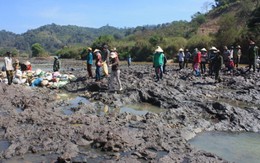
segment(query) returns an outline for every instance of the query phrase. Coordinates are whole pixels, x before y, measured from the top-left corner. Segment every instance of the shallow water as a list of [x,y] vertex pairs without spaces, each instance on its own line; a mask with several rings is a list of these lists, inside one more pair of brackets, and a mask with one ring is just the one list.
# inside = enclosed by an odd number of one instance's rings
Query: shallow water
[[[96,114],[103,116],[103,115],[111,113],[116,113],[114,112],[121,113],[130,113],[134,115],[140,115],[138,116],[144,115],[149,112],[155,113],[159,113],[158,114],[165,111],[165,109],[160,108],[147,103],[139,103],[137,104],[127,105],[120,108],[116,108],[108,106],[109,105],[96,106],[95,111],[96,109]],[[60,109],[64,115],[71,115],[75,113],[75,111],[71,108],[76,108],[80,105],[87,105],[92,103],[87,99],[84,97],[76,96],[72,94],[63,93],[59,93],[58,95],[57,93],[57,100],[64,100],[65,102],[69,104],[65,106],[61,106]]]
[[1,163],[51,163],[56,161],[58,157],[58,155],[56,154],[52,154],[46,153],[44,154],[26,154],[23,156],[19,156],[13,157],[10,159],[4,160],[3,159]]
[[147,114],[149,112],[154,113],[158,113],[158,114],[165,111],[165,109],[160,108],[147,103],[140,103],[136,104],[128,105],[118,108],[111,107],[107,105],[105,105],[102,107],[97,108],[97,114],[102,116],[107,114],[120,113],[129,113],[134,115],[138,115],[141,116]]
[[19,113],[23,112],[23,109],[21,108],[16,108],[17,113]]
[[155,113],[159,113],[158,114],[165,111],[165,109],[160,108],[147,103],[141,103],[137,104],[127,105],[125,106],[120,108],[120,113],[125,113],[123,112],[130,113],[136,115],[144,115],[149,112]]
[[75,113],[75,111],[71,109],[76,108],[80,105],[86,104],[90,104],[90,101],[83,97],[77,96],[76,97],[74,96],[63,94],[59,94],[59,98],[64,99],[62,100],[67,100],[69,105],[61,107],[60,109],[62,110],[63,114],[67,115],[71,115]]
[[[53,63],[51,62],[49,63],[43,63],[33,64],[32,62],[31,66],[32,64],[32,70],[35,71],[36,69],[40,69],[47,72],[48,71],[53,71]],[[2,68],[4,64],[3,62],[0,62],[0,68]],[[61,70],[65,70],[65,69],[61,67],[60,71]]]
[[10,145],[10,142],[6,140],[0,140],[0,153],[6,150],[6,148],[7,150]]
[[227,160],[228,161],[239,163],[259,163],[260,157],[260,133],[251,133],[245,132],[241,133],[219,132],[206,132],[196,136],[195,138],[189,141],[190,144],[198,149],[213,153]]
[[226,103],[232,106],[242,108],[255,108],[253,107],[257,108],[260,108],[260,105],[258,105],[247,102],[240,101],[236,100],[232,100],[224,98],[217,97],[219,98],[212,98],[213,101],[221,102]]

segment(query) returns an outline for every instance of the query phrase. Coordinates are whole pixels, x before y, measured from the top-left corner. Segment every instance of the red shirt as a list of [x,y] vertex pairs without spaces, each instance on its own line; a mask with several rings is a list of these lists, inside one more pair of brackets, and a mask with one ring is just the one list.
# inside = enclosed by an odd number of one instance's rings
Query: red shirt
[[31,65],[27,65],[26,71],[27,69],[27,71],[31,71],[32,70],[32,66]]
[[194,58],[194,63],[201,63],[201,52],[198,52],[196,56]]

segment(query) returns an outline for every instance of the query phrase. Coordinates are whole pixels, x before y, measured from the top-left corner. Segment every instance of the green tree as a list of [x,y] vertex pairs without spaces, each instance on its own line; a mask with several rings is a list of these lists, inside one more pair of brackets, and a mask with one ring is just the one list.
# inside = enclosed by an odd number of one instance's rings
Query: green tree
[[165,43],[167,45],[162,47],[164,49],[165,53],[165,54],[168,58],[175,57],[175,56],[179,50],[180,48],[184,48],[186,46],[187,42],[187,40],[185,38],[181,37],[173,37],[165,39]]
[[218,7],[227,5],[234,2],[237,2],[239,0],[215,0],[215,6]]
[[32,57],[42,57],[46,56],[46,53],[44,49],[41,45],[42,44],[36,43],[34,44],[33,44],[31,48],[32,52]]
[[114,38],[114,36],[110,35],[103,35],[99,37],[93,42],[92,47],[95,48],[99,48],[103,46],[105,44],[110,45],[112,41],[116,40]]
[[82,57],[82,53],[84,50],[84,49],[82,50],[82,48],[76,46],[68,47],[67,46],[59,50],[54,54],[61,57],[59,58],[69,58],[80,59],[84,59],[80,57]]
[[135,46],[130,49],[130,53],[132,57],[135,61],[151,61],[152,59],[153,50],[149,43],[147,42],[149,41],[144,40],[140,40],[135,43]]
[[154,36],[150,37],[149,42],[152,46],[156,46],[157,45],[161,42],[163,41],[163,37],[156,35],[152,35]]
[[205,23],[206,20],[205,15],[199,12],[195,13],[191,18],[192,18],[192,23],[197,23],[195,24],[200,25],[204,23]]
[[237,26],[235,17],[233,15],[227,14],[220,19],[218,23],[219,23],[220,27],[217,33],[216,32],[216,37],[215,44],[220,47],[224,46],[222,45],[228,45],[226,46],[232,45],[235,41],[237,37],[239,37],[240,28]]
[[188,40],[187,48],[192,49],[197,48],[201,49],[202,48],[210,48],[208,47],[212,46],[212,38],[208,36],[204,35],[194,35],[193,37]]

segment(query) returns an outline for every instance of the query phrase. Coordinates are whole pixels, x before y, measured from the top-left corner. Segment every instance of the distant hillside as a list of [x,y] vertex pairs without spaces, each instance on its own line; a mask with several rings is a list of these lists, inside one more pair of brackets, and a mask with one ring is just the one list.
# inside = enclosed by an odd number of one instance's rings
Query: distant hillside
[[[242,18],[238,17],[242,10],[241,7],[241,3],[236,2],[234,3],[229,4],[229,6],[224,8],[222,7],[216,8],[212,10],[208,13],[206,15],[206,22],[201,25],[198,30],[198,34],[204,35],[213,34],[217,33],[219,29],[219,22],[222,17],[227,14],[229,14],[236,18],[236,24],[238,24],[242,22],[247,22],[245,21],[241,21],[241,19]],[[242,19],[245,20],[246,18]],[[242,24],[245,25],[245,23]],[[242,25],[241,23],[240,26]]]
[[73,45],[84,46],[90,46],[94,40],[103,35],[111,35],[115,37],[120,39],[126,36],[126,32],[130,29],[120,29],[113,27],[109,26],[105,26],[100,28],[93,28],[81,27],[70,25],[66,26],[62,26],[54,24],[50,24],[52,25],[47,25],[40,27],[36,29],[30,30],[20,35],[9,32],[4,30],[0,31],[0,49],[10,49],[15,48],[20,51],[29,52],[32,44],[36,43],[40,43],[48,52],[52,53],[63,47],[68,45],[73,46]]
[[234,18],[234,24],[239,28],[247,28],[250,21],[252,17],[254,17],[255,12],[259,6],[260,1],[258,0],[245,0],[241,1],[237,0],[227,0],[225,4],[221,5],[218,6],[214,8],[206,14],[206,22],[202,24],[201,25],[198,30],[198,34],[204,35],[215,34],[217,33],[220,27],[220,22],[223,17],[227,15],[228,15]]
[[213,45],[221,49],[225,45],[229,47],[239,45],[242,47],[243,53],[247,53],[248,45],[249,40],[254,40],[260,47],[260,0],[216,0],[211,10],[206,13],[202,13],[198,12],[191,16],[192,20],[190,22],[181,20],[154,25],[138,26],[134,28],[129,28],[119,29],[108,25],[97,29],[96,28],[80,27],[72,25],[64,26],[54,24],[46,25],[19,35],[6,31],[0,31],[0,55],[9,50],[22,56],[26,56],[31,55],[31,48],[33,44],[38,43],[51,55],[55,54],[65,58],[83,58],[86,54],[85,47],[90,46],[93,48],[99,48],[104,43],[108,44],[111,48],[115,46],[118,50],[121,58],[125,58],[130,55],[137,61],[151,61],[154,48],[159,45],[164,49],[164,52],[168,58],[174,58],[180,48],[190,49],[191,51],[195,48],[205,48],[209,49]]

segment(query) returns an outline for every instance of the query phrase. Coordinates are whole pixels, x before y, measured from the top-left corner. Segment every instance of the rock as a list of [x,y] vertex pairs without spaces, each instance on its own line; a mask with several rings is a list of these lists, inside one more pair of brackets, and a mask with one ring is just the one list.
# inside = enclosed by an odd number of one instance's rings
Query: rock
[[[52,90],[44,88],[33,88],[17,85],[9,86],[0,82],[0,136],[8,140],[11,144],[4,152],[0,153],[0,158],[11,158],[18,155],[22,156],[29,152],[37,154],[45,150],[59,155],[58,162],[85,162],[91,160],[102,162],[130,162],[137,163],[142,161],[155,163],[156,162],[227,162],[213,154],[193,148],[187,141],[200,132],[213,130],[222,131],[251,131],[256,132],[260,131],[259,86],[257,74],[245,74],[241,76],[230,76],[222,74],[223,82],[217,84],[213,83],[214,79],[210,76],[204,78],[198,77],[193,77],[191,69],[185,69],[179,72],[174,64],[167,67],[168,72],[162,81],[154,82],[154,69],[149,65],[134,65],[130,68],[120,64],[121,72],[121,80],[125,91],[117,92],[107,92],[108,78],[103,78],[101,82],[95,83],[94,79],[86,78],[88,71],[82,71],[81,61],[69,61],[63,65],[74,69],[64,69],[67,74],[73,73],[77,79],[67,84],[64,88],[57,90]],[[120,113],[120,108],[126,104],[146,102],[166,110],[158,114],[150,112],[143,116]],[[61,110],[70,105],[67,99],[56,99],[57,94],[65,92],[73,97],[83,95],[89,98],[91,104],[78,104],[69,108],[74,108],[77,113],[70,115],[64,115]],[[80,151],[79,145],[88,146],[89,150]],[[109,107],[104,109],[105,104]],[[159,155],[162,150],[163,155]]]

